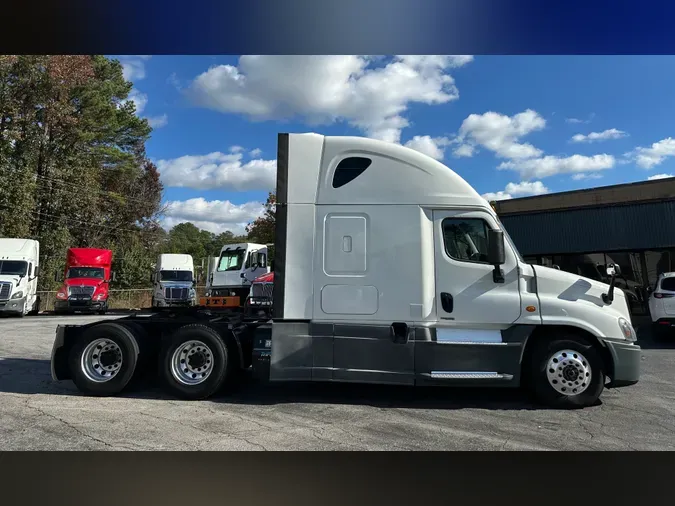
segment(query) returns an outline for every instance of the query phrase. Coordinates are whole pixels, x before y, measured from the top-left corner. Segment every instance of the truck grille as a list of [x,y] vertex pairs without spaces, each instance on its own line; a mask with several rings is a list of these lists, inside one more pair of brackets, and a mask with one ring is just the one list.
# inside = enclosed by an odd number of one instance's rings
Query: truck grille
[[273,290],[273,283],[252,283],[251,296],[254,297],[264,297],[271,298]]
[[95,290],[95,286],[72,286],[68,288],[68,296],[77,295],[85,295],[91,297]]
[[7,282],[3,283],[0,283],[0,300],[8,300],[11,292],[11,287],[12,287],[11,283],[5,283]]
[[165,290],[165,299],[170,300],[186,300],[188,297],[188,288],[184,288],[166,287]]

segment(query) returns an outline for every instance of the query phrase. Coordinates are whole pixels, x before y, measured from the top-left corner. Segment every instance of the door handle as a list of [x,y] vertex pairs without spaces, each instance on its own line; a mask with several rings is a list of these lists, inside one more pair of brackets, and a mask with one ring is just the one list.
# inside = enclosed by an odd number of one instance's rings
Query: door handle
[[446,292],[443,292],[439,295],[441,295],[441,303],[443,310],[447,313],[453,313],[454,303],[452,295]]

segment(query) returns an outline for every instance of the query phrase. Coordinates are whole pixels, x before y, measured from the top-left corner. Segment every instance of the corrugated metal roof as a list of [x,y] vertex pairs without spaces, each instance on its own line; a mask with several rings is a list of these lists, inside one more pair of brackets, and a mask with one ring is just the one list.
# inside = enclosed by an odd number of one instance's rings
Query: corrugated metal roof
[[502,222],[522,255],[526,256],[546,254],[555,254],[647,249],[675,247],[675,201],[592,208],[567,210],[500,216]]

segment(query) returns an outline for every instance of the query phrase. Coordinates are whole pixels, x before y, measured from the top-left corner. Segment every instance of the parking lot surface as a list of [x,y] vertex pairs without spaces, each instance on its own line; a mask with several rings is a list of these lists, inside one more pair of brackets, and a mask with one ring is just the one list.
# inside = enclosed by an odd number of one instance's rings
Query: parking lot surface
[[188,402],[167,398],[155,385],[145,385],[118,398],[92,398],[81,395],[70,381],[52,382],[49,361],[56,325],[66,323],[85,323],[103,318],[99,316],[39,316],[20,319],[0,318],[0,450],[577,450],[675,450],[675,345],[653,344],[647,328],[637,331],[643,349],[641,381],[635,386],[603,392],[601,405],[576,411],[549,410],[533,405],[521,391],[490,389],[415,389],[354,385],[290,385],[267,387],[245,384],[237,392],[206,401]]

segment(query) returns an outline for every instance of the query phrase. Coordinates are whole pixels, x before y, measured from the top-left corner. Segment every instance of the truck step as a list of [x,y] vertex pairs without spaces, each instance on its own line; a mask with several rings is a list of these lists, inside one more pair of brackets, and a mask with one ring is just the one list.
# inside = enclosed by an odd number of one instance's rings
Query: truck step
[[494,372],[477,372],[455,371],[433,371],[426,375],[433,379],[447,379],[470,380],[479,380],[483,379],[488,380],[511,380],[514,375]]

